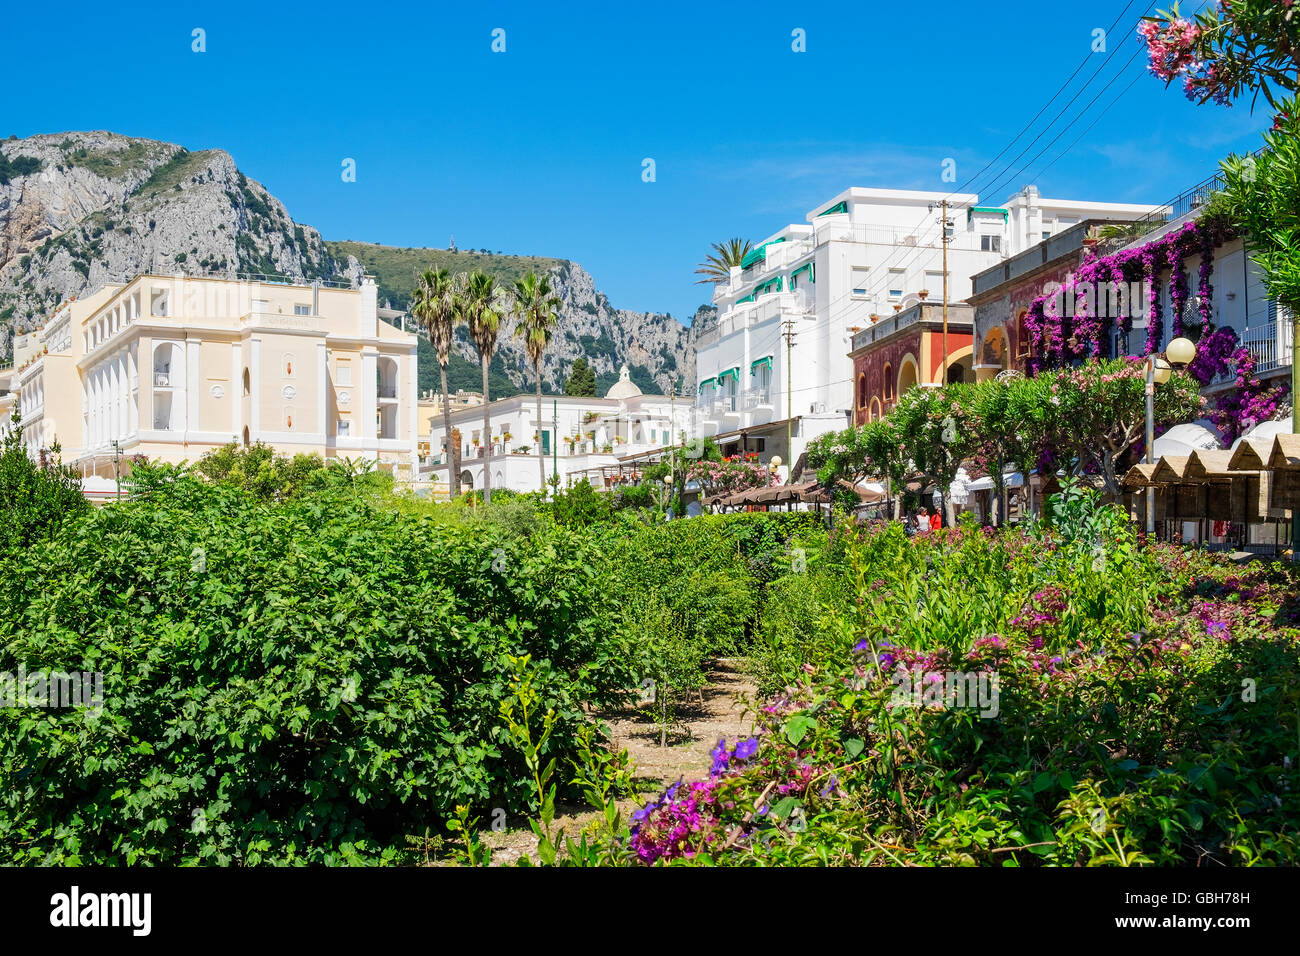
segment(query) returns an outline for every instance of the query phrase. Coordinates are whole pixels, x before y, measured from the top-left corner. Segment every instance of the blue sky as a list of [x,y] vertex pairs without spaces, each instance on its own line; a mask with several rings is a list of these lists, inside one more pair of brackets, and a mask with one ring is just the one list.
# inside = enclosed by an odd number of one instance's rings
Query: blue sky
[[[991,202],[1035,181],[1048,197],[1160,203],[1210,175],[1222,154],[1256,147],[1268,112],[1192,104],[1151,76],[1140,77],[1087,134],[1084,130],[1146,66],[1131,29],[1144,8],[1134,0],[1102,53],[1090,53],[1095,28],[1107,29],[1126,7],[1126,0],[1080,2],[748,4],[410,4],[320,2],[294,10],[277,4],[86,4],[74,1],[56,6],[22,3],[6,11],[10,59],[27,60],[4,104],[0,135],[103,129],[231,153],[242,170],[284,201],[294,217],[330,237],[414,246],[476,248],[568,258],[584,264],[616,307],[669,312],[684,320],[708,297],[692,273],[711,241],[736,235],[759,240],[849,185],[946,190],[963,184],[1007,145],[1087,56],[1089,62],[1030,132],[968,188]],[[1101,73],[1045,136],[1007,166],[1099,67]],[[956,159],[958,183],[941,181],[942,161]],[[342,182],[343,159],[356,160],[357,182]],[[206,53],[191,51],[194,28],[206,31]],[[496,28],[505,29],[505,53],[490,50]],[[656,182],[642,181],[644,158],[655,160]],[[805,30],[806,52],[792,51],[794,29]],[[1075,118],[1112,77],[1118,77],[1081,119]],[[1039,171],[1082,134],[1076,145],[1039,176]]]

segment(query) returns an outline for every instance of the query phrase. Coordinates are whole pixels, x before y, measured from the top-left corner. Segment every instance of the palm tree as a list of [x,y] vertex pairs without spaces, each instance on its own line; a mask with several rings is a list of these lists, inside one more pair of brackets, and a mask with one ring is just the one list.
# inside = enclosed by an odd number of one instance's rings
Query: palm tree
[[722,242],[712,243],[713,254],[709,255],[695,272],[705,277],[695,281],[698,285],[729,281],[731,267],[741,265],[745,256],[753,249],[750,241],[734,238]]
[[[513,293],[513,308],[520,320],[515,334],[523,340],[528,357],[534,366],[536,378],[537,420],[538,436],[540,440],[542,425],[542,377],[541,362],[559,318],[557,311],[561,304],[559,297],[553,294],[548,276],[529,272],[515,282]],[[539,464],[540,486],[544,496],[546,487],[545,462],[542,443],[539,439],[536,444]]]
[[489,366],[498,343],[501,315],[494,307],[497,289],[495,276],[476,270],[466,280],[462,300],[462,311],[472,339],[480,355],[483,391],[483,443],[484,451],[483,479],[484,505],[490,504],[491,492],[490,457],[492,448],[491,434],[489,382]]
[[426,269],[418,278],[412,300],[411,313],[427,332],[440,368],[442,403],[450,495],[454,498],[459,494],[459,474],[457,468],[458,447],[454,444],[451,423],[447,375],[456,324],[454,301],[455,282],[447,269]]

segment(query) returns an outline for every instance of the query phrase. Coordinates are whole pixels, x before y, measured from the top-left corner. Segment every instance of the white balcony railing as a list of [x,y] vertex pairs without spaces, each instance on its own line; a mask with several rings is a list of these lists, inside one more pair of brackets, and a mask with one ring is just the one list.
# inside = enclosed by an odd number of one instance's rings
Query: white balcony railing
[[1289,315],[1284,315],[1274,322],[1256,329],[1245,329],[1241,336],[1241,344],[1248,349],[1255,360],[1257,373],[1263,373],[1290,366],[1294,359],[1293,326]]
[[772,398],[770,389],[749,389],[744,393],[743,402],[745,409],[750,410],[760,407],[772,405]]
[[697,348],[702,348],[750,328],[790,315],[804,315],[810,312],[812,307],[811,298],[804,290],[793,292],[771,293],[760,296],[757,301],[735,306],[719,316],[716,324],[697,338]]

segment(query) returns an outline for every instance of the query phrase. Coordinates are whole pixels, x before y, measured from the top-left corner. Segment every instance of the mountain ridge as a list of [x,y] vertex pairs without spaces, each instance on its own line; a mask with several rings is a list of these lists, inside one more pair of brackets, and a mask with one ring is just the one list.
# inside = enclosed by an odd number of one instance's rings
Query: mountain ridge
[[[356,283],[364,273],[375,275],[382,303],[404,311],[420,269],[449,262],[494,273],[506,285],[529,268],[547,272],[561,301],[560,320],[543,366],[544,388],[559,392],[573,360],[582,354],[594,366],[603,387],[616,380],[620,365],[628,364],[639,384],[660,391],[695,378],[692,330],[667,314],[616,309],[579,263],[560,258],[404,247],[323,238],[317,229],[293,219],[286,207],[263,184],[242,174],[231,155],[222,149],[189,150],[176,144],[101,131],[74,131],[0,140],[0,326],[12,333],[38,327],[63,302],[107,283],[145,272],[209,275],[265,274],[299,281],[326,280]],[[533,389],[533,372],[508,316],[493,365],[494,397]],[[453,380],[478,388],[478,356],[466,336],[458,338]],[[420,389],[438,388],[436,366],[422,337]],[[12,337],[2,336],[0,362],[12,355]]]

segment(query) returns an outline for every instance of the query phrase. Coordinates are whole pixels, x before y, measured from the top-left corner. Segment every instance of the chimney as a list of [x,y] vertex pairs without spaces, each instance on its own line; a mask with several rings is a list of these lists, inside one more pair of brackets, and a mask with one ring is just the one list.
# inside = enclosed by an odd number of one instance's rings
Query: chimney
[[365,276],[362,280],[360,291],[361,298],[360,313],[360,336],[368,338],[378,337],[377,300],[377,288],[373,276]]

